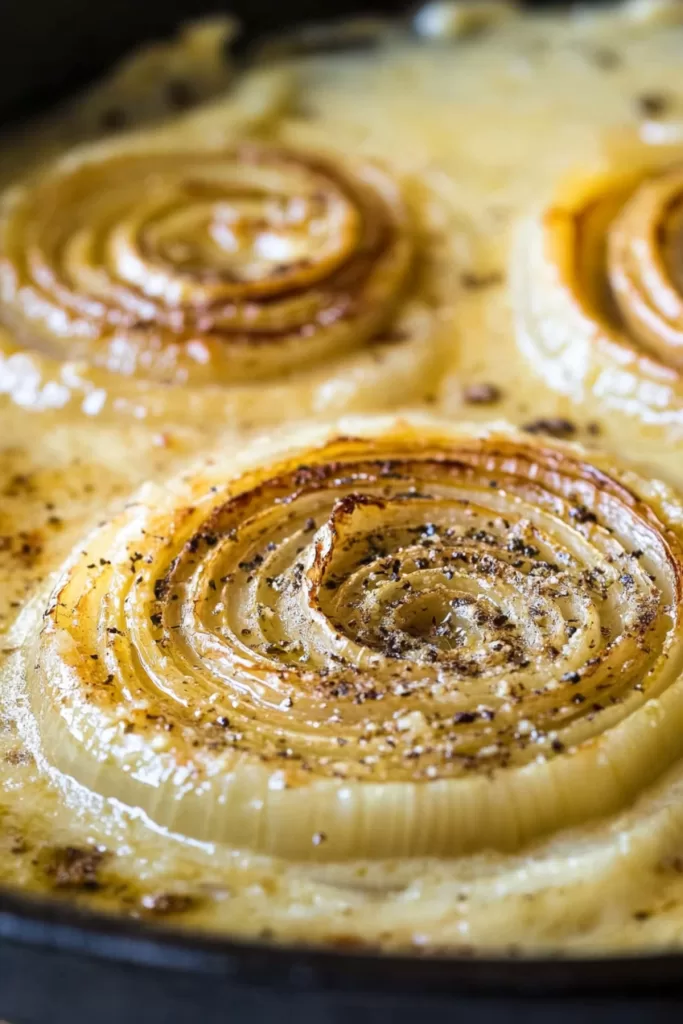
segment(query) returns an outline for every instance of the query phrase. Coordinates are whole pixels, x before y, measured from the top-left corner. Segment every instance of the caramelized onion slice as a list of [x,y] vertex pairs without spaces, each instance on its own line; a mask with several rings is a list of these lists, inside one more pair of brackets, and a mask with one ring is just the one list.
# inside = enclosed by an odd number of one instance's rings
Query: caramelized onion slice
[[229,149],[110,150],[86,160],[65,160],[7,198],[0,226],[0,317],[25,343],[63,359],[81,360],[125,376],[173,384],[227,384],[278,377],[360,347],[387,325],[406,286],[413,253],[406,209],[396,183],[373,164],[349,169],[334,161],[270,146],[244,143]]
[[613,405],[652,421],[682,422],[683,407],[683,172],[680,160],[640,153],[627,162],[628,170],[619,168],[577,178],[564,185],[545,208],[522,224],[513,260],[514,293],[520,344],[552,385],[581,399],[591,393]]
[[46,762],[100,795],[143,809],[155,823],[196,839],[233,844],[288,857],[348,858],[460,853],[488,848],[514,849],[535,836],[617,810],[630,801],[683,750],[680,506],[672,497],[578,449],[501,430],[482,434],[429,419],[353,421],[351,436],[335,429],[314,431],[248,451],[237,463],[218,459],[161,489],[150,488],[79,546],[61,573],[31,643],[28,665],[30,697]]
[[677,167],[670,171],[646,180],[633,191],[609,227],[607,235],[607,268],[610,286],[623,321],[636,340],[664,362],[683,369],[683,168]]

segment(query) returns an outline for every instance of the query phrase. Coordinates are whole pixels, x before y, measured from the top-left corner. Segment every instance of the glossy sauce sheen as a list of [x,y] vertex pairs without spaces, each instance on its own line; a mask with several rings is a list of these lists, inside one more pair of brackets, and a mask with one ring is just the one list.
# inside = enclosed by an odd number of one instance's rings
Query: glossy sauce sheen
[[[683,145],[683,88],[678,83],[683,52],[683,19],[664,7],[631,6],[546,17],[512,15],[475,33],[429,40],[392,35],[372,49],[269,61],[279,96],[266,130],[282,143],[381,159],[396,174],[420,181],[432,207],[429,218],[440,260],[440,292],[450,298],[440,311],[445,327],[437,374],[428,376],[417,404],[451,419],[508,420],[520,426],[550,419],[553,430],[632,460],[642,473],[683,487],[679,424],[664,429],[605,406],[599,396],[585,394],[579,406],[549,387],[516,345],[508,281],[511,244],[517,225],[568,171],[598,166],[635,141]],[[518,854],[479,854],[452,860],[300,865],[155,833],[144,821],[48,784],[20,742],[13,721],[21,711],[21,687],[6,673],[0,722],[0,880],[111,910],[234,934],[362,946],[471,949],[632,949],[680,944],[683,931],[683,768],[677,767],[623,815],[556,836]],[[29,385],[0,405],[0,613],[6,633],[5,656],[12,656],[12,624],[29,594],[55,570],[80,538],[145,480],[161,480],[213,446],[235,445],[234,432],[219,416],[183,425],[182,405],[165,421],[85,415],[79,409],[35,410]],[[221,97],[202,122],[207,133],[224,131],[234,104],[229,72],[217,57],[223,27],[210,25],[170,47],[140,55],[121,75],[51,121],[4,145],[0,170],[9,181],[29,165],[100,134],[102,120],[161,117],[169,94],[158,86],[181,76],[199,95]]]

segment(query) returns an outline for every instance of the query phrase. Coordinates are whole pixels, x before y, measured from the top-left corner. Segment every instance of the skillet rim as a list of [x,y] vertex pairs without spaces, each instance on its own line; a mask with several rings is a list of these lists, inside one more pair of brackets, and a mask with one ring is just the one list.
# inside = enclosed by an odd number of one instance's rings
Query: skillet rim
[[273,990],[313,990],[326,993],[418,994],[422,997],[502,993],[513,996],[612,994],[618,986],[619,994],[683,990],[683,951],[636,952],[619,955],[572,956],[560,952],[536,956],[510,948],[493,955],[478,956],[472,952],[386,953],[370,946],[353,951],[314,945],[237,939],[208,932],[150,923],[129,917],[96,911],[53,897],[42,897],[0,887],[0,963],[4,943],[117,964],[179,971],[196,976],[209,975],[242,986]]

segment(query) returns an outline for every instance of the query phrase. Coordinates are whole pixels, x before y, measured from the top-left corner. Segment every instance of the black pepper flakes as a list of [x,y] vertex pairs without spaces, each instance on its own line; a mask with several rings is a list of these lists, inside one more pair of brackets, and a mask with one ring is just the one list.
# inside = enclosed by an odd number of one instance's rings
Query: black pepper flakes
[[497,402],[501,399],[502,395],[501,389],[496,385],[492,383],[478,382],[480,383],[472,383],[466,386],[463,391],[463,401],[468,404],[485,405],[493,404]]
[[261,554],[257,553],[249,560],[238,563],[240,569],[245,572],[252,572],[262,564],[264,560],[263,556]]
[[543,434],[560,439],[565,439],[573,436],[576,432],[576,425],[569,420],[563,417],[540,417],[523,425],[522,429],[531,434]]
[[635,98],[636,108],[640,116],[647,118],[656,119],[662,117],[669,109],[672,100],[664,94],[653,92],[641,94]]
[[461,273],[460,280],[462,287],[468,290],[479,290],[489,288],[497,285],[503,283],[503,274],[499,271],[480,272],[470,271]]
[[578,504],[569,509],[569,513],[570,517],[580,524],[591,523],[597,523],[597,516],[583,504]]
[[100,127],[105,131],[111,132],[120,130],[127,124],[127,116],[123,109],[119,107],[111,107],[104,110],[100,116]]
[[197,99],[196,92],[191,83],[185,79],[179,78],[173,78],[166,84],[166,95],[169,105],[176,109],[185,109],[193,105]]
[[613,70],[621,65],[622,60],[618,52],[608,47],[597,47],[590,52],[591,61],[602,70]]

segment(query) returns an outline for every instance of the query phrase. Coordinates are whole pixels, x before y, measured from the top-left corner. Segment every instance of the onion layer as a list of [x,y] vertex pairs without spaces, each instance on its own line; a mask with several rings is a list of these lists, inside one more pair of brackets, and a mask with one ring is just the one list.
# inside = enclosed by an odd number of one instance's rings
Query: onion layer
[[98,793],[144,809],[155,822],[186,835],[297,858],[453,854],[490,847],[513,849],[537,835],[619,809],[683,751],[681,604],[683,508],[632,477],[620,477],[579,450],[505,432],[480,435],[432,420],[353,422],[353,437],[319,431],[293,440],[286,449],[248,452],[241,465],[213,463],[160,490],[150,488],[78,548],[58,579],[29,654],[29,683],[43,754],[54,767]]
[[582,399],[589,391],[611,404],[653,422],[683,422],[683,176],[680,162],[672,164],[641,153],[628,160],[628,170],[612,170],[571,181],[540,214],[523,225],[514,255],[515,300],[520,343],[552,386]]

